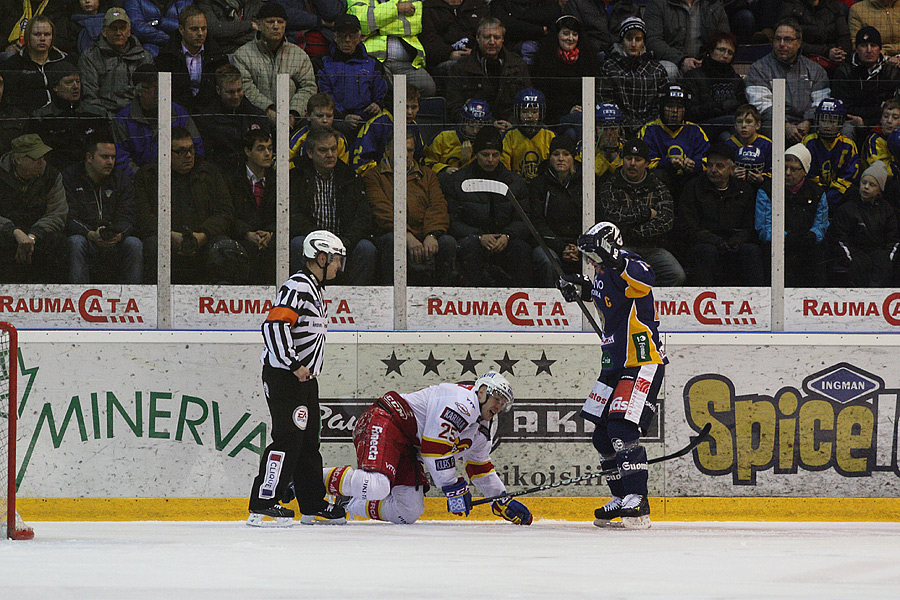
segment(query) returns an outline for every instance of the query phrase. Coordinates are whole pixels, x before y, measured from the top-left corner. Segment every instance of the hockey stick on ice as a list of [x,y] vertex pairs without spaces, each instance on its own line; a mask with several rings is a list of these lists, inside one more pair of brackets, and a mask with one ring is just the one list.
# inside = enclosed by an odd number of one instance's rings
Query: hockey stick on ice
[[[527,225],[530,231],[546,254],[558,277],[563,278],[565,274],[547,245],[543,238],[538,232],[515,196],[506,184],[501,181],[475,178],[464,180],[461,185],[462,190],[468,193],[489,192],[509,197],[519,215]],[[578,297],[577,303],[597,334],[602,339],[603,333],[582,299]]]
[[[517,492],[473,500],[472,506],[489,503],[498,500],[530,494],[545,490],[568,485],[618,473],[617,469],[609,469],[578,477],[561,480],[553,483],[530,488]],[[702,443],[709,438],[709,432],[712,424],[707,423],[697,436],[692,436],[689,443],[684,447],[670,454],[647,460],[648,464],[654,464],[683,456],[689,453]]]

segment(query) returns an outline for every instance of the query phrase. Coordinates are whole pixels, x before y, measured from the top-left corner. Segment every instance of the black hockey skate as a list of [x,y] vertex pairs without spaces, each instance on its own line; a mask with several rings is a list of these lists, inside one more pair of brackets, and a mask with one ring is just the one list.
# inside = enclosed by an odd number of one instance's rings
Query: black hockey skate
[[612,520],[621,516],[621,510],[623,499],[614,495],[611,500],[601,508],[595,509],[595,518],[594,525],[600,527],[606,527],[621,526],[621,523],[613,523]]
[[637,494],[629,494],[623,501],[622,506],[619,511],[619,515],[622,519],[623,526],[627,529],[647,529],[651,527],[649,502],[646,496]]
[[303,514],[300,521],[302,525],[342,525],[346,524],[346,513],[342,504],[337,502],[331,502],[325,509],[313,514]]
[[247,525],[257,527],[291,527],[294,523],[295,511],[277,504],[276,505],[262,509],[251,510],[250,514],[247,521]]

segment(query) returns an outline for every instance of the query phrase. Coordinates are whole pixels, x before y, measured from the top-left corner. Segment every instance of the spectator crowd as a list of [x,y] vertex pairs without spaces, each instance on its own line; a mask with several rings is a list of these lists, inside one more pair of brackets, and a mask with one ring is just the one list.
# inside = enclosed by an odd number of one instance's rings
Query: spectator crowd
[[[289,252],[292,271],[300,268],[304,237],[323,228],[340,236],[349,253],[339,284],[390,285],[393,280],[393,145],[406,145],[407,257],[412,285],[551,288],[556,282],[555,261],[565,273],[581,272],[582,258],[576,245],[584,210],[582,155],[594,153],[595,219],[616,223],[626,246],[650,263],[661,286],[766,286],[773,235],[772,128],[785,128],[785,279],[790,287],[884,287],[900,285],[900,0],[4,0],[0,13],[0,283],[154,283],[160,235],[169,235],[174,284],[275,284],[276,169],[289,169]],[[171,232],[158,232],[160,72],[172,73]],[[276,80],[289,75],[289,164],[275,165]],[[395,74],[406,75],[406,115],[391,114]],[[774,122],[773,79],[785,80],[785,122]],[[582,117],[587,109],[595,114],[595,148],[583,148]],[[597,77],[595,103],[583,106],[582,77]],[[476,179],[503,182],[508,195],[466,183]],[[393,140],[394,118],[405,118],[406,139]]]

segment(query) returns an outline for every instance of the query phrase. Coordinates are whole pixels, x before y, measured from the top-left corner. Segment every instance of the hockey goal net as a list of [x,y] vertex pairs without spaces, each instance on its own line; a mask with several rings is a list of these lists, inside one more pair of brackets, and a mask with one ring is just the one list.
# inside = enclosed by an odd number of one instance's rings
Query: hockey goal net
[[16,472],[17,378],[18,369],[17,358],[17,336],[15,328],[8,323],[0,322],[0,474],[0,487],[0,516],[2,520],[0,531],[2,537],[20,540],[32,539],[34,535],[33,529],[24,523],[16,509]]

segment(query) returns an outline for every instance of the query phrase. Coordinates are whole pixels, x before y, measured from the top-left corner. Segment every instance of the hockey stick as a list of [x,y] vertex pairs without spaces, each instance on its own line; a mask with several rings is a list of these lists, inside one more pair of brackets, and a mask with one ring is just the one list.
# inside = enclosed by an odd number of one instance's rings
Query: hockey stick
[[[479,505],[501,500],[534,493],[545,490],[555,488],[614,474],[619,471],[616,469],[609,469],[573,478],[566,479],[556,482],[530,488],[517,492],[473,500],[472,505]],[[697,436],[692,436],[689,443],[684,447],[670,454],[648,460],[648,465],[674,459],[688,454],[708,438],[711,427],[711,423],[707,423]]]
[[[464,180],[461,185],[462,190],[468,193],[489,192],[509,197],[519,215],[524,221],[546,255],[558,277],[563,278],[565,274],[547,245],[534,226],[508,185],[500,181],[485,179],[475,178]],[[604,338],[602,331],[582,299],[578,296],[577,301],[578,305],[599,337]]]

